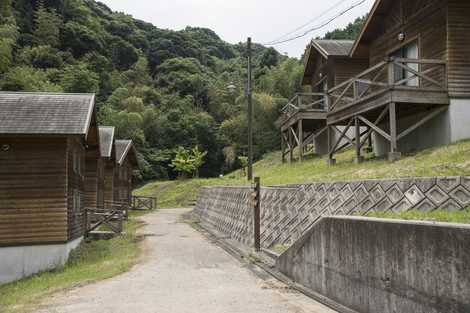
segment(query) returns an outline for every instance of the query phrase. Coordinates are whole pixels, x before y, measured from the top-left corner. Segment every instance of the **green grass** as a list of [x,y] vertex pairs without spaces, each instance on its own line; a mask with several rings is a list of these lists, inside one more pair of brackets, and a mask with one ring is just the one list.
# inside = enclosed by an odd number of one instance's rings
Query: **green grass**
[[112,277],[129,270],[138,261],[141,251],[140,238],[136,233],[140,223],[134,218],[142,213],[132,213],[130,218],[125,225],[125,235],[108,240],[84,242],[75,250],[71,254],[68,262],[63,268],[43,273],[12,283],[0,286],[0,312],[4,313],[23,312],[27,312],[31,310],[32,306],[54,292]]
[[390,212],[374,212],[367,215],[369,217],[384,218],[391,219],[412,220],[435,221],[440,222],[461,223],[470,224],[470,208],[465,209],[467,210],[461,211],[451,212],[443,210],[437,210],[429,212],[423,212],[414,210],[405,212],[398,213]]
[[[351,149],[336,155],[337,165],[332,167],[327,166],[325,157],[311,157],[301,163],[281,164],[280,152],[270,153],[254,165],[254,174],[261,177],[262,185],[277,185],[326,181],[351,180],[381,178],[391,178],[417,176],[447,176],[470,175],[470,141],[463,141],[451,145],[425,150],[415,154],[405,155],[400,161],[392,163],[383,159],[375,158],[370,155],[366,156],[366,162],[358,165],[353,162],[354,153]],[[201,186],[226,185],[247,185],[247,180],[240,175],[240,171],[236,171],[221,178],[205,179],[193,179],[177,181],[151,182],[136,191],[136,195],[151,196],[157,196],[159,208],[184,207],[190,206],[197,196],[198,190]]]

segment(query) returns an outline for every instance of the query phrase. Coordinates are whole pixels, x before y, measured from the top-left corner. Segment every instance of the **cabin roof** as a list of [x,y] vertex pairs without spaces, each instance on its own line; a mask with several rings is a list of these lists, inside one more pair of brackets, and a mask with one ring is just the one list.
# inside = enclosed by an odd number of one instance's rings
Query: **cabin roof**
[[353,45],[355,41],[349,40],[328,40],[316,39],[311,41],[306,50],[304,58],[304,72],[302,82],[303,85],[307,85],[310,84],[311,79],[318,69],[318,58],[322,58],[326,60],[330,57],[346,57],[348,56]]
[[312,46],[318,50],[326,59],[330,56],[348,56],[353,46],[354,42],[353,40],[312,40]]
[[384,19],[387,15],[390,6],[394,2],[390,0],[375,0],[375,1],[359,34],[355,41],[350,53],[352,57],[357,55],[361,53],[361,46],[366,49],[370,41],[377,36],[378,32],[383,25]]
[[133,153],[131,155],[135,158],[134,163],[137,164],[137,154],[134,146],[132,140],[116,140],[115,143],[116,158],[116,162],[120,165],[122,165],[129,154],[129,152]]
[[74,94],[15,92],[0,92],[0,134],[12,134],[63,135],[87,135],[89,127],[92,122],[95,103],[95,98],[94,94]]
[[99,126],[100,151],[102,157],[110,158],[112,154],[114,139],[115,128],[111,126]]

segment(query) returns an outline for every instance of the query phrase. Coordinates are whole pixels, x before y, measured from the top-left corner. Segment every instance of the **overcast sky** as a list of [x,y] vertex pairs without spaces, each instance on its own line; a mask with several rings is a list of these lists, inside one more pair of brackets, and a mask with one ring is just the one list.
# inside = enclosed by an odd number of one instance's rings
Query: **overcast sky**
[[[231,43],[245,41],[248,36],[253,37],[253,41],[260,43],[266,43],[279,37],[314,19],[304,30],[318,26],[360,0],[156,0],[100,0],[113,10],[128,13],[139,19],[153,23],[156,27],[177,30],[183,29],[187,26],[207,27],[215,31],[222,39]],[[374,0],[366,0],[363,4],[345,14],[326,27],[294,41],[276,46],[277,50],[282,53],[287,53],[295,58],[300,56],[311,38],[323,35],[326,31],[347,25],[357,17],[369,12]],[[330,9],[328,13],[320,17],[319,15]]]

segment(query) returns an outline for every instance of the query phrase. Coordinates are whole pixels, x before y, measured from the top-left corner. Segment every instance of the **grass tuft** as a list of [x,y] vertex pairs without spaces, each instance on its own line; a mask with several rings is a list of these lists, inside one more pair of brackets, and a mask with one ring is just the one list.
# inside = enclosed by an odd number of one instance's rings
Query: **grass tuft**
[[409,220],[432,221],[440,222],[459,223],[470,224],[470,208],[460,211],[451,212],[441,209],[428,212],[423,212],[415,210],[404,212],[399,213],[389,212],[372,212],[367,215],[367,217],[371,217],[393,219]]

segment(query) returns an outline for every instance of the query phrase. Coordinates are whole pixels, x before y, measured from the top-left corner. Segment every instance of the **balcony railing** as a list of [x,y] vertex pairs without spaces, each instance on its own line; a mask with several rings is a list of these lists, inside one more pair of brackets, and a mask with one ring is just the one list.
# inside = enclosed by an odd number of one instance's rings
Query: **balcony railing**
[[283,115],[284,120],[290,117],[300,111],[312,111],[327,112],[327,98],[326,94],[322,93],[297,93],[281,111]]
[[407,90],[414,91],[447,92],[447,66],[446,61],[430,59],[418,59],[390,58],[372,67],[349,80],[344,82],[330,90],[329,95],[330,111],[334,111],[342,107],[350,105],[370,99],[388,90]]

